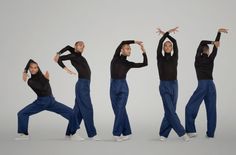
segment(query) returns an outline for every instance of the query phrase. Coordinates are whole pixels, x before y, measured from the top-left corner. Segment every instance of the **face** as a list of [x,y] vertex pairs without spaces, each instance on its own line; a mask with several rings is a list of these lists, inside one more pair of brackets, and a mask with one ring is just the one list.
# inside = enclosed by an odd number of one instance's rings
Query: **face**
[[122,55],[126,56],[130,56],[131,54],[131,49],[130,45],[126,44],[127,45],[123,45],[122,50],[121,48]]
[[164,45],[163,49],[165,53],[171,53],[173,48],[173,46],[171,42],[170,41],[166,41],[164,44]]
[[39,70],[38,64],[34,63],[31,63],[29,69],[30,73],[33,75],[37,74]]
[[82,53],[83,52],[85,47],[84,42],[80,41],[79,41],[75,44],[75,48],[76,52],[78,52]]

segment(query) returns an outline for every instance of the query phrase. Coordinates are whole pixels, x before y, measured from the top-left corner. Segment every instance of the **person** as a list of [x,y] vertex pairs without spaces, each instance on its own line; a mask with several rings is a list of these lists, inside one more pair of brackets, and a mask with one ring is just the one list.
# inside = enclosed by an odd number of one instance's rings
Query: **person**
[[[178,116],[176,112],[176,108],[178,95],[178,85],[177,76],[178,54],[178,49],[177,42],[171,35],[170,37],[170,33],[174,33],[178,31],[178,27],[174,28],[169,30],[170,31],[164,32],[158,28],[158,33],[162,35],[163,35],[159,42],[157,49],[157,63],[159,74],[160,82],[159,89],[161,97],[163,102],[164,112],[164,117],[162,121],[159,134],[160,136],[160,141],[165,141],[168,137],[172,127],[179,137],[181,137],[185,141],[189,141],[189,139],[187,135],[186,134],[184,127],[182,126]],[[163,56],[162,50],[164,50],[164,54]],[[166,39],[167,38],[170,40],[165,41]],[[173,49],[173,54],[171,54],[171,53]],[[164,41],[164,45],[163,47],[163,43]]]
[[[126,41],[122,41],[118,47],[117,48],[111,62],[110,67],[111,78],[110,85],[110,97],[112,105],[113,110],[115,117],[113,129],[113,136],[115,141],[119,142],[124,140],[128,140],[130,135],[132,134],[130,125],[127,112],[125,107],[127,103],[129,91],[128,85],[126,81],[126,76],[128,71],[132,68],[138,68],[143,67],[148,65],[148,62],[146,52],[143,45],[141,41],[127,40]],[[129,57],[131,53],[131,49],[130,44],[138,44],[141,48],[142,53],[143,57],[143,62],[141,63],[137,63],[131,62],[127,60],[127,57]]]
[[[28,84],[37,95],[37,99],[32,103],[27,106],[18,112],[18,131],[19,137],[16,138],[16,140],[26,140],[30,139],[28,129],[29,117],[40,112],[44,110],[50,111],[59,114],[68,120],[70,120],[72,117],[73,112],[72,109],[61,103],[56,101],[52,93],[51,87],[49,83],[49,75],[48,70],[44,75],[41,71],[38,65],[34,60],[30,59],[27,64],[24,70],[23,75],[23,80],[26,82],[28,80]],[[28,79],[28,75],[27,74],[28,70],[30,71],[31,77]]]
[[[216,90],[212,75],[214,66],[214,62],[220,42],[221,33],[228,33],[227,29],[222,28],[218,30],[218,32],[215,41],[212,41],[202,40],[199,45],[197,51],[195,58],[195,66],[198,82],[198,86],[188,102],[185,109],[185,118],[186,132],[188,133],[189,137],[195,137],[197,136],[195,124],[195,120],[197,116],[199,109],[200,106],[203,100],[204,100],[206,108],[207,116],[207,129],[206,136],[213,139],[216,127]],[[210,44],[214,45],[213,48],[212,52],[210,54],[209,47]]]
[[[69,45],[59,51],[54,58],[54,59],[59,65],[61,67],[67,72],[70,74],[76,74],[65,66],[63,62],[63,61],[67,61],[69,60],[78,73],[78,80],[75,87],[76,98],[75,99],[75,104],[73,110],[73,118],[77,121],[70,121],[68,125],[71,130],[66,134],[70,135],[73,140],[84,140],[76,130],[80,129],[80,125],[83,118],[88,137],[93,140],[101,140],[97,133],[94,123],[93,114],[93,108],[90,95],[90,89],[91,71],[87,61],[82,55],[84,51],[85,45],[83,41],[77,41],[74,46],[74,48],[70,46]],[[62,55],[62,54],[67,51],[71,52],[67,55]]]

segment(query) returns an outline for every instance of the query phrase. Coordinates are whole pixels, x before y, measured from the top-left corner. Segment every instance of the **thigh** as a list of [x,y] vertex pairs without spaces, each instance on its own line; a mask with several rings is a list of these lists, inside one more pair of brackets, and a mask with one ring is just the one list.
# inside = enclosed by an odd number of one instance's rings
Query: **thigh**
[[20,111],[19,110],[19,114],[21,114],[32,115],[40,112],[44,110],[46,110],[40,105],[40,101],[39,100],[35,100],[34,102],[30,104],[25,107]]

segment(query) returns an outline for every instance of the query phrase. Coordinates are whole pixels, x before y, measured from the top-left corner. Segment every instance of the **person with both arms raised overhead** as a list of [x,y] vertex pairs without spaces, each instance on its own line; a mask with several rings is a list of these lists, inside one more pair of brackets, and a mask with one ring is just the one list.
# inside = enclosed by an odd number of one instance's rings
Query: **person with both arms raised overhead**
[[[100,140],[99,135],[98,137],[97,132],[94,124],[93,113],[93,108],[90,95],[90,89],[91,71],[86,59],[82,56],[85,46],[83,41],[77,41],[75,44],[74,48],[70,46],[67,46],[58,52],[54,58],[54,59],[64,70],[70,74],[76,74],[65,66],[63,62],[64,61],[68,61],[68,59],[77,71],[78,73],[78,80],[76,84],[76,93],[75,104],[73,110],[74,117],[76,124],[74,124],[74,121],[71,121],[68,126],[69,126],[71,130],[69,134],[72,140],[84,140],[77,131],[80,127],[80,125],[83,118],[88,137],[93,140]],[[67,51],[71,52],[67,55],[62,55],[62,54]]]
[[[172,128],[177,133],[179,137],[182,137],[184,141],[189,141],[189,137],[187,135],[183,126],[182,126],[178,116],[176,112],[176,108],[178,95],[178,85],[177,76],[178,54],[178,49],[177,42],[171,35],[170,37],[170,33],[174,33],[177,32],[178,27],[177,27],[165,32],[164,32],[160,29],[159,28],[157,32],[162,35],[163,35],[159,42],[157,50],[157,63],[159,74],[160,82],[159,89],[161,97],[163,102],[164,112],[164,117],[162,121],[159,134],[160,136],[160,140],[163,141],[168,137],[171,130]],[[164,54],[163,56],[162,50],[164,50]],[[173,55],[171,55],[172,49],[173,51]],[[166,38],[170,39],[166,41],[165,42]],[[163,43],[164,41],[164,45],[163,47]]]
[[[207,129],[206,136],[209,138],[213,138],[215,133],[216,125],[216,116],[217,118],[216,109],[216,90],[212,75],[214,66],[214,61],[217,54],[217,51],[220,44],[220,39],[221,33],[228,33],[227,29],[222,28],[218,30],[218,32],[215,41],[211,41],[205,40],[201,41],[196,53],[195,60],[195,66],[198,82],[198,86],[196,90],[194,92],[187,104],[185,110],[185,118],[186,132],[188,133],[189,137],[195,137],[197,136],[195,124],[195,120],[197,116],[200,106],[203,100],[204,100],[206,108],[207,116]],[[213,45],[213,49],[211,53],[210,54],[209,47],[210,44]]]
[[[129,91],[127,82],[126,81],[126,76],[128,71],[132,68],[138,68],[146,66],[148,65],[147,56],[144,47],[141,41],[128,40],[126,41],[122,41],[120,45],[117,48],[114,55],[110,65],[111,78],[110,85],[110,96],[113,110],[115,115],[115,119],[113,129],[113,134],[115,141],[119,142],[124,140],[128,140],[130,135],[132,134],[130,125],[127,112],[125,107],[127,103]],[[127,58],[131,53],[131,49],[130,44],[134,44],[134,43],[139,45],[141,47],[143,58],[143,62],[141,63],[136,63],[128,61]]]
[[[28,79],[28,84],[33,90],[37,95],[37,99],[35,101],[18,112],[18,129],[19,137],[16,138],[16,140],[28,140],[29,138],[28,127],[29,117],[40,112],[44,110],[50,111],[59,114],[68,120],[71,120],[72,118],[73,113],[72,109],[68,107],[63,104],[56,101],[53,96],[50,84],[49,83],[49,75],[48,70],[44,75],[41,71],[37,63],[34,61],[30,59],[27,64],[24,70],[23,75],[23,81],[27,81],[28,76],[27,73],[29,69],[31,76],[32,77]],[[70,129],[71,128],[67,128],[67,133]]]

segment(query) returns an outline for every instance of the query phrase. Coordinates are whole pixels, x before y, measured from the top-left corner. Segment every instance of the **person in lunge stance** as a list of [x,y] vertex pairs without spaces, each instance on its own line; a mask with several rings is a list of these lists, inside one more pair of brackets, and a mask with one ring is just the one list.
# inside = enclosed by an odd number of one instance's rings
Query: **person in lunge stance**
[[[28,74],[27,76],[28,69],[31,75],[31,76],[28,80],[28,84],[33,90],[37,95],[37,99],[32,103],[27,106],[20,111],[18,113],[18,129],[19,137],[16,138],[16,140],[27,140],[29,139],[29,135],[28,128],[29,117],[40,112],[44,110],[50,111],[59,114],[68,120],[70,120],[72,117],[73,112],[71,108],[68,107],[61,103],[57,102],[53,96],[50,84],[49,83],[49,75],[48,70],[44,75],[41,71],[38,65],[35,61],[30,59],[27,64],[24,70],[23,75],[23,80],[27,82]],[[70,130],[69,128],[66,130]]]

